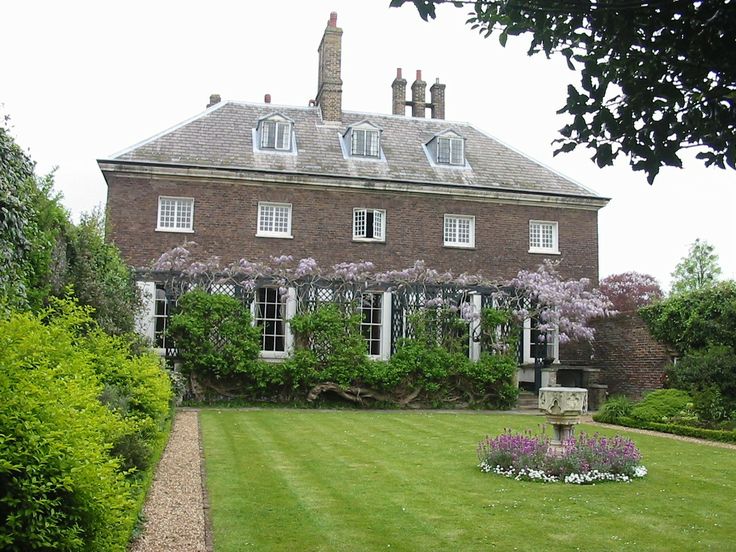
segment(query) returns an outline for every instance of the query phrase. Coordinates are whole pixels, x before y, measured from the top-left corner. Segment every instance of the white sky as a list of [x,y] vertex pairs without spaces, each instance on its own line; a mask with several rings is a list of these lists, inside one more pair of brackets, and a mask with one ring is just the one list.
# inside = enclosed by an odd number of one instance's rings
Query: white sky
[[391,83],[399,66],[410,85],[418,68],[429,85],[438,77],[446,87],[446,119],[469,122],[543,163],[613,200],[599,214],[601,276],[632,270],[654,275],[667,290],[673,268],[697,237],[715,245],[725,277],[736,278],[736,172],[703,167],[695,158],[687,160],[685,169],[663,169],[652,187],[622,159],[615,167],[599,170],[583,150],[553,158],[551,142],[567,119],[554,112],[564,104],[567,82],[578,82],[563,60],[526,57],[527,37],[510,38],[506,48],[500,48],[496,38],[482,39],[464,23],[468,9],[440,6],[438,20],[423,23],[412,4],[389,10],[389,0],[268,0],[152,1],[2,0],[0,12],[4,51],[0,72],[0,113],[10,114],[14,137],[30,153],[42,174],[57,166],[56,183],[74,217],[105,202],[106,184],[95,162],[201,112],[213,92],[225,99],[260,102],[268,92],[277,104],[304,105],[316,95],[317,48],[331,11],[338,11],[338,26],[343,28],[342,69],[344,110],[391,113]]

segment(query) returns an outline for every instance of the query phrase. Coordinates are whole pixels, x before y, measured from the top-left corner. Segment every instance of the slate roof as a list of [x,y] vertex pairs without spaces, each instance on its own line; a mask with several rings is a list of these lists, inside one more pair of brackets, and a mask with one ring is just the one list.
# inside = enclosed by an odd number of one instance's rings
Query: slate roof
[[[192,119],[117,154],[111,160],[182,165],[212,168],[244,169],[385,180],[404,182],[466,186],[505,190],[600,198],[596,193],[540,164],[466,123],[429,119],[344,111],[342,123],[324,123],[318,107],[294,107],[226,101],[215,105]],[[294,120],[297,154],[253,151],[253,131],[259,119],[271,113],[279,113]],[[339,138],[349,126],[367,120],[382,129],[381,148],[385,159],[380,161],[356,158],[345,159]],[[433,165],[428,159],[423,146],[436,135],[451,128],[465,138],[465,157],[470,167],[462,169]]]

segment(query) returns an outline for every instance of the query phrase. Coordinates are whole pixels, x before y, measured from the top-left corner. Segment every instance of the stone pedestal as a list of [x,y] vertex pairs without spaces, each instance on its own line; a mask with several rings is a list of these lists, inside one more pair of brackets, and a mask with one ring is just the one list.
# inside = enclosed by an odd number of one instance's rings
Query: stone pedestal
[[564,448],[563,443],[574,435],[574,426],[580,423],[580,416],[587,411],[587,405],[588,393],[587,389],[574,387],[542,387],[539,392],[539,409],[546,414],[547,422],[553,427],[553,433],[550,444],[550,454],[560,455]]

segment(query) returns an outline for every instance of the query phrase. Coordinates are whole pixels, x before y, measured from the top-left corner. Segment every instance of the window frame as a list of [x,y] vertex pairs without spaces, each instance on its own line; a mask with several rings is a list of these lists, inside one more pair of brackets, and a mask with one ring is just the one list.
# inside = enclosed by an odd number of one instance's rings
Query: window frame
[[[259,202],[258,207],[256,225],[256,237],[263,237],[292,239],[292,203],[266,202]],[[286,231],[277,231],[273,230],[276,224],[274,210],[274,218],[271,222],[271,230],[262,230],[262,224],[263,220],[264,208],[274,208],[272,209],[284,208],[288,208],[287,222],[287,227]]]
[[[435,161],[438,165],[465,166],[464,145],[464,139],[459,136],[436,136],[436,156]],[[448,157],[446,161],[441,159],[441,145],[442,141],[447,141],[449,145],[448,150]],[[459,143],[460,151],[460,162],[453,162],[453,152],[455,148],[452,143]]]
[[[158,195],[157,222],[155,230],[159,232],[186,233],[194,233],[194,219],[195,201],[193,197],[174,196]],[[189,223],[188,227],[166,226],[162,226],[162,200],[167,201],[174,201],[175,210],[173,215],[174,223],[176,225],[181,203],[188,203],[190,208],[189,217]]]
[[[375,209],[359,207],[353,208],[352,241],[359,241],[385,243],[386,239],[386,209]],[[363,212],[363,236],[357,232],[357,215]],[[380,224],[381,235],[379,238],[375,237],[375,232],[376,226],[375,222],[377,213],[381,218],[381,226]],[[367,237],[368,229],[368,213],[373,213],[372,222],[372,237]]]
[[[350,156],[371,159],[380,159],[381,155],[380,134],[381,134],[379,130],[374,128],[352,128],[350,134]],[[356,141],[357,133],[363,133],[363,150],[361,153],[356,147]],[[369,146],[372,141],[367,140],[369,133],[375,137],[375,154],[368,152],[373,151]]]
[[[263,286],[255,290],[251,307],[252,313],[252,326],[260,328],[260,356],[265,359],[283,359],[289,355],[291,347],[291,337],[289,324],[290,314],[289,301],[292,294],[288,290],[286,294],[282,293],[278,286]],[[281,338],[282,348],[263,349],[268,336],[273,338],[274,346],[277,342],[277,338]],[[275,328],[273,334],[265,334],[269,321],[275,326],[280,323],[282,332],[277,334]],[[276,310],[276,316],[268,317],[266,312],[269,305],[274,305]],[[276,292],[276,302],[269,301],[269,291]],[[260,295],[263,291],[265,300],[260,301]]]
[[[549,254],[560,255],[559,246],[559,225],[557,221],[541,220],[531,219],[533,220],[529,220],[528,230],[529,240],[529,253]],[[551,227],[552,231],[552,245],[548,247],[542,247],[543,240],[542,229],[545,226]],[[539,245],[534,246],[532,242],[532,232],[534,226],[539,226]]]
[[[469,249],[475,249],[475,215],[445,214],[443,221],[443,245],[447,247]],[[460,242],[458,239],[459,233],[458,224],[460,220],[465,220],[469,222],[469,229],[468,233],[469,237],[469,242]],[[448,241],[447,225],[450,220],[455,220],[455,241]]]

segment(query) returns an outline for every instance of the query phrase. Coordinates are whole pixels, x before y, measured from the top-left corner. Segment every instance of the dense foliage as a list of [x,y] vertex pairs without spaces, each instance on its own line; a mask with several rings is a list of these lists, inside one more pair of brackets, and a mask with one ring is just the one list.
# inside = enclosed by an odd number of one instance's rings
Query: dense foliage
[[595,415],[595,420],[602,423],[616,423],[621,418],[630,416],[634,405],[633,401],[624,395],[615,395],[608,398],[597,413]]
[[664,300],[643,308],[640,312],[655,338],[673,345],[683,355],[695,349],[704,348],[711,344],[722,344],[736,351],[736,281],[724,281],[711,286],[685,293],[675,294]]
[[576,484],[592,484],[602,481],[628,481],[636,477],[643,477],[647,470],[640,465],[641,454],[631,440],[618,436],[611,438],[601,437],[597,435],[590,436],[582,432],[562,442],[562,449],[557,453],[550,453],[550,439],[543,435],[515,434],[508,431],[493,438],[488,437],[479,443],[477,450],[481,471],[491,472],[518,480],[527,480],[547,482],[562,482]]
[[52,301],[52,308],[37,316],[29,313],[14,313],[0,321],[0,366],[0,465],[0,549],[8,550],[124,551],[137,518],[143,471],[148,468],[155,451],[161,448],[169,412],[170,390],[167,376],[156,356],[133,354],[128,340],[106,336],[91,317],[88,310],[67,302]]
[[736,88],[736,57],[723,55],[736,41],[736,6],[733,2],[688,0],[665,2],[655,0],[576,2],[553,0],[482,0],[461,2],[446,0],[391,0],[391,6],[400,6],[409,1],[413,2],[424,19],[436,17],[435,6],[442,3],[474,6],[467,23],[486,37],[496,33],[504,46],[508,37],[529,34],[531,38],[528,54],[563,55],[570,68],[580,73],[580,86],[569,85],[567,102],[558,112],[569,114],[570,120],[561,130],[561,145],[555,153],[571,151],[581,144],[594,151],[593,159],[599,167],[610,165],[619,154],[627,155],[634,170],[644,170],[651,184],[662,166],[683,166],[678,153],[688,148],[696,148],[706,165],[736,168],[736,110],[734,95]]
[[621,312],[630,312],[635,311],[663,297],[663,293],[659,284],[655,278],[649,275],[632,271],[608,276],[600,281],[599,288],[600,292],[610,300],[615,310]]
[[239,373],[251,373],[258,360],[260,349],[260,330],[251,324],[251,312],[242,302],[228,296],[219,294],[210,294],[202,290],[196,289],[181,296],[178,302],[176,314],[172,317],[169,329],[169,333],[178,347],[185,371],[219,378]]
[[697,290],[715,284],[721,271],[718,261],[718,256],[715,252],[714,247],[706,242],[697,239],[689,248],[688,255],[680,260],[672,274],[672,293],[678,293]]
[[117,334],[133,331],[135,311],[140,307],[140,300],[131,272],[122,260],[116,248],[104,241],[103,217],[99,212],[83,215],[79,224],[73,224],[68,213],[61,203],[61,197],[53,189],[53,173],[42,178],[35,175],[33,162],[15,142],[4,125],[0,125],[0,310],[19,309],[39,310],[47,305],[51,297],[61,297],[72,291],[81,303],[94,308],[93,316],[106,331]]

